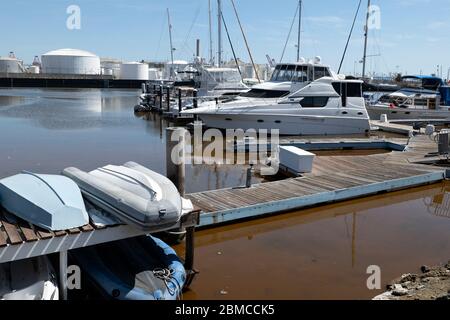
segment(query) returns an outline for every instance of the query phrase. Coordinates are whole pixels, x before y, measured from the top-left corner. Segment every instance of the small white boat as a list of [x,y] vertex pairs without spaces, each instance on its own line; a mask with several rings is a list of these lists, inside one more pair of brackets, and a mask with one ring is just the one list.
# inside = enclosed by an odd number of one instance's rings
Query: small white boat
[[356,80],[340,80],[330,77],[324,77],[313,82],[294,93],[289,94],[285,97],[277,99],[252,98],[246,99],[242,97],[232,100],[219,103],[205,103],[200,108],[182,112],[186,114],[195,114],[209,127],[223,129],[262,130],[279,130],[280,135],[338,135],[365,134],[369,132],[370,128],[369,118],[362,93],[362,81]]
[[103,167],[88,173],[75,168],[64,169],[63,174],[77,183],[86,199],[101,209],[127,223],[135,226],[143,230],[150,231],[175,226],[180,220],[183,214],[191,212],[193,207],[191,202],[182,198],[174,184],[165,177],[133,162],[129,162],[122,166],[115,166],[111,165]]
[[32,224],[51,231],[56,231],[67,230],[80,227],[89,224],[89,219],[80,190],[76,184],[66,177],[54,175],[43,175],[26,172],[7,178],[0,180],[0,204],[8,211],[12,214]]
[[59,291],[55,273],[47,257],[39,257],[30,259],[17,261],[8,263],[0,264],[0,300],[59,300]]

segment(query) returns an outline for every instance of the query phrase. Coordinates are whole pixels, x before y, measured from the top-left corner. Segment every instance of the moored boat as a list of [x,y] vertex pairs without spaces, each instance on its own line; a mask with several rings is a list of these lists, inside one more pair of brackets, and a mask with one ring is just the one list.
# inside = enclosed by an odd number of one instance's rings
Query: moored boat
[[153,237],[147,236],[76,250],[70,255],[99,290],[101,294],[109,298],[119,300],[175,300],[181,295],[186,279],[186,272],[182,263],[174,250],[162,241]]
[[54,175],[43,175],[26,172],[0,180],[0,204],[11,213],[32,224],[51,231],[67,230],[80,227],[89,223],[89,218],[80,190],[76,184],[66,177]]
[[70,178],[78,184],[85,198],[99,208],[118,218],[124,222],[147,231],[168,228],[177,224],[180,220],[183,214],[190,212],[193,208],[191,202],[182,198],[174,184],[167,178],[136,163],[130,162],[120,166],[111,165],[100,168],[88,173],[75,168],[68,168],[63,171],[64,175]]
[[362,94],[362,81],[356,80],[340,80],[329,77],[322,77],[299,90],[284,97],[277,99],[251,98],[247,99],[242,98],[219,103],[208,103],[197,109],[184,112],[197,115],[209,127],[224,129],[232,129],[279,130],[280,135],[333,135],[364,134],[370,131],[369,119]]

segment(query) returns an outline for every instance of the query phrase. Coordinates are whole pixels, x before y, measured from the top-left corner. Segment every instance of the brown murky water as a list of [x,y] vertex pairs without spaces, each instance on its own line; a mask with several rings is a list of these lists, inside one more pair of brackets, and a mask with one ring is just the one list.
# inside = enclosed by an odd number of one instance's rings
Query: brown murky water
[[[450,257],[450,184],[439,184],[330,206],[326,206],[216,229],[198,232],[196,244],[196,266],[201,272],[184,299],[370,299],[382,292],[368,290],[366,283],[369,276],[366,272],[369,266],[374,265],[381,267],[383,285],[405,273],[418,271],[423,264],[432,265],[447,262]],[[178,247],[179,252],[183,251],[183,247]]]
[[[423,264],[438,264],[450,258],[449,186],[438,185],[284,215],[197,233],[196,266],[202,271],[185,299],[368,299],[379,292],[366,289],[366,270],[369,265],[380,265],[384,283],[406,272],[414,272]],[[138,118],[133,115],[133,106],[137,103],[139,91],[115,90],[68,90],[0,89],[0,178],[15,174],[24,169],[41,173],[58,173],[67,166],[77,166],[87,171],[110,163],[117,164],[133,160],[161,173],[165,172],[164,128],[169,124],[158,117]],[[245,184],[246,166],[205,166],[188,167],[186,180],[188,192],[239,186]],[[255,178],[254,183],[262,180]]]

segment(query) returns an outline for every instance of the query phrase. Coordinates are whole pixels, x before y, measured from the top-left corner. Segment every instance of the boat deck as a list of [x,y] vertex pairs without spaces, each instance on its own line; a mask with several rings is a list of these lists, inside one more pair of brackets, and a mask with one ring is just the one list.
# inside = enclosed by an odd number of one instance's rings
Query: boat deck
[[[201,221],[201,227],[212,227],[221,224],[295,210],[303,208],[362,197],[384,192],[389,192],[442,181],[447,177],[447,169],[417,164],[430,153],[437,151],[437,145],[428,137],[421,134],[409,140],[408,148],[404,152],[396,151],[388,153],[360,156],[331,156],[317,157],[314,162],[313,172],[298,178],[288,179],[281,181],[259,184],[247,189],[228,189],[196,193],[188,196],[193,202],[195,206],[202,210]],[[341,146],[341,142],[333,141]]]

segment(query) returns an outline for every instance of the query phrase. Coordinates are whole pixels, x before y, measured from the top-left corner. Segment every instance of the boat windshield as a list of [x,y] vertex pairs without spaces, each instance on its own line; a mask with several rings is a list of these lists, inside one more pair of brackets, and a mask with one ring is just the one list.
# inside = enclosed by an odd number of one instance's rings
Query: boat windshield
[[278,82],[304,82],[308,81],[308,67],[300,65],[278,65],[275,70],[272,76],[271,81]]
[[320,66],[298,65],[277,65],[270,81],[277,82],[305,82],[317,80],[323,77],[331,76],[330,70],[326,67]]
[[275,90],[254,89],[252,89],[248,92],[240,94],[241,97],[254,98],[280,98],[285,96],[289,94],[290,92],[291,91]]

